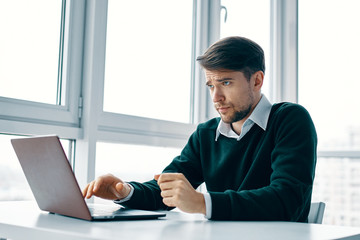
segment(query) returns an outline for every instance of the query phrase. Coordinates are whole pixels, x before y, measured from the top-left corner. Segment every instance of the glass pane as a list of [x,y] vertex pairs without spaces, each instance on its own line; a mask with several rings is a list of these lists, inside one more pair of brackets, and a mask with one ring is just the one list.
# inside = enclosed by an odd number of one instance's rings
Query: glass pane
[[152,1],[144,0],[129,1],[125,0],[109,0],[106,52],[104,104],[104,111],[120,113],[145,117],[181,122],[189,122],[190,114],[191,55],[192,49],[192,10],[193,4],[191,0],[179,0],[175,1],[161,0]]
[[265,57],[266,69],[264,83],[261,91],[269,98],[270,96],[269,86],[270,86],[269,80],[270,58],[270,1],[258,0],[221,0],[221,5],[225,7],[227,11],[223,10],[221,11],[220,28],[220,37],[222,38],[230,36],[240,36],[248,38],[259,44],[263,49],[265,53]]
[[[305,106],[312,116],[317,129],[319,140],[319,150],[360,150],[360,112],[358,95],[360,84],[358,75],[360,48],[360,29],[358,25],[360,18],[358,11],[360,7],[360,1],[354,0],[301,0],[299,4],[299,103]],[[323,10],[326,5],[326,11]]]
[[[11,144],[10,140],[14,138],[19,138],[19,136],[0,134],[1,155],[0,160],[0,201],[25,200],[34,200],[34,198],[31,191],[16,155]],[[71,141],[67,140],[61,140],[65,153],[70,157],[69,151],[71,151],[69,145]]]
[[0,159],[0,201],[19,200],[32,200],[34,199],[30,189],[28,185],[24,174],[19,163],[15,153],[9,140],[15,136],[3,135],[0,134],[0,144],[2,147],[2,155]]
[[322,201],[326,203],[323,224],[354,226],[360,226],[360,194],[359,190],[360,186],[360,158],[356,159],[342,158],[319,158],[317,164],[316,175],[314,184],[312,201]]
[[9,1],[0,1],[0,29],[1,33],[0,42],[0,96],[20,99],[41,102],[45,103],[56,104],[57,94],[57,82],[58,70],[61,11],[62,0],[35,0],[31,1],[25,0],[13,0]]
[[[180,154],[181,149],[165,147],[158,147],[139,145],[121,144],[98,142],[96,152],[96,166],[95,173],[96,177],[109,173],[110,173],[120,178],[125,181],[133,181],[144,182],[153,179],[154,175],[161,173],[164,168],[173,160],[173,158]],[[110,201],[105,201],[95,197],[95,202],[108,203]]]
[[104,174],[111,173],[121,178],[126,181],[137,181],[141,182],[153,179],[154,175],[162,172],[162,171],[173,159],[175,157],[181,153],[181,149],[166,147],[157,147],[141,145],[120,144],[99,142],[97,143],[96,160],[96,177]]

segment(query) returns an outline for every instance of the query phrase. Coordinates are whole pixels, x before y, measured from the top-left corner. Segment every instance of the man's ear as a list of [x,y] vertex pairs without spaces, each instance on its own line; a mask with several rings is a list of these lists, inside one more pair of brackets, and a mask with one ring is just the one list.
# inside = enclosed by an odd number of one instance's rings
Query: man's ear
[[263,84],[264,77],[264,73],[262,71],[258,71],[253,74],[254,80],[254,90],[260,91]]

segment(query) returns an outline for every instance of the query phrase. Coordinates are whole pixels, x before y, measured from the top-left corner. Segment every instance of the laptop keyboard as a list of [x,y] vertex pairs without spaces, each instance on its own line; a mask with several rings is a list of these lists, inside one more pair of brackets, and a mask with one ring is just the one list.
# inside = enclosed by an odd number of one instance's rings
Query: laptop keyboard
[[120,206],[118,207],[103,205],[89,205],[88,207],[91,214],[91,215],[98,216],[102,216],[111,215],[122,212],[123,207]]

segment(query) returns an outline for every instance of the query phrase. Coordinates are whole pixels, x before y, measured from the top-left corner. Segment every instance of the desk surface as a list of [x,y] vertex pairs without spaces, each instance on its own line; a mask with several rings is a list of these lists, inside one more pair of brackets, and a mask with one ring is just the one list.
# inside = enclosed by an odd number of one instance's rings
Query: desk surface
[[360,239],[360,228],[345,227],[325,225],[284,222],[245,222],[211,221],[207,220],[201,215],[176,212],[167,212],[167,217],[157,220],[118,221],[96,222],[91,222],[47,213],[40,211],[35,202],[0,202],[0,238],[19,239],[50,239],[55,240],[60,239],[64,240],[73,239],[79,240],[84,239],[120,239],[124,240],[129,239],[133,240],[144,239],[148,240],[159,239],[178,239],[185,240],[192,239],[196,240],[209,239],[259,239],[264,240],[269,239],[273,240],[290,239],[294,240],[319,239]]

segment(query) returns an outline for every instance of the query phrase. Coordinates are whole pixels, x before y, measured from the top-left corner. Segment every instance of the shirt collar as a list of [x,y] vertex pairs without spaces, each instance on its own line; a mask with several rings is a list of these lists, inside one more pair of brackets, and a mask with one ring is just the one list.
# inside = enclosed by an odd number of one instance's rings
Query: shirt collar
[[242,133],[240,136],[233,131],[230,124],[226,123],[221,120],[220,121],[217,128],[215,141],[218,141],[217,140],[220,135],[221,134],[227,137],[232,138],[237,138],[238,140],[245,134],[243,131],[246,127],[247,132],[251,127],[254,124],[256,124],[265,131],[270,113],[271,111],[272,105],[269,101],[263,94],[259,102],[249,117],[244,123],[242,128]]

